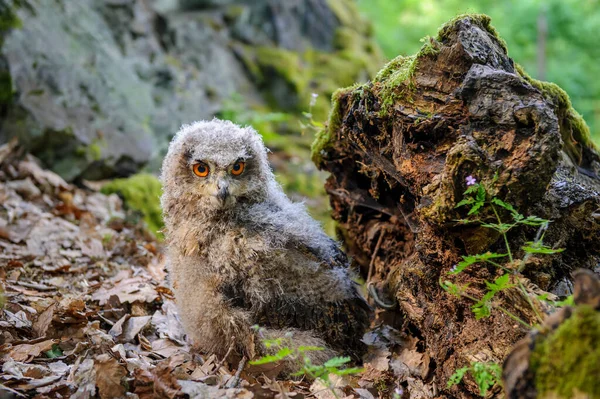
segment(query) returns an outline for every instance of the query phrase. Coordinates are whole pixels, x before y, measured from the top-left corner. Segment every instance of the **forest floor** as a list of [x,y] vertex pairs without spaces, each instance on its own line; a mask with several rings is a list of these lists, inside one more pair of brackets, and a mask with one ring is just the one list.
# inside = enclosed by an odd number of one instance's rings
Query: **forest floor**
[[[161,397],[168,398],[190,397],[265,398],[303,397],[334,398],[334,393],[319,384],[303,380],[276,380],[266,374],[252,374],[242,371],[240,380],[235,379],[237,365],[209,354],[194,353],[185,337],[169,285],[160,243],[123,206],[117,195],[105,196],[91,187],[76,187],[67,183],[57,175],[41,168],[33,156],[19,156],[13,145],[0,146],[0,280],[2,285],[0,319],[0,397],[73,398]],[[337,397],[366,398],[401,396],[399,381],[406,387],[431,395],[436,386],[418,386],[420,379],[428,374],[429,360],[416,349],[416,340],[402,335],[387,325],[378,325],[364,337],[370,343],[361,374],[337,380]]]

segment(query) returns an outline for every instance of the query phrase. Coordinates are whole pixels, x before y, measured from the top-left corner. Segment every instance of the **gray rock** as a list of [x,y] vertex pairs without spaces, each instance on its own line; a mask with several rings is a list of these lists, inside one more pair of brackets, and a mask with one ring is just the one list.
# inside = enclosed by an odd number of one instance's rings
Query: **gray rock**
[[[22,1],[0,0],[0,13],[15,12],[21,26],[4,34],[0,56],[0,104],[4,103],[4,111],[0,125],[0,144],[15,136],[48,166],[67,180],[107,178],[132,174],[145,165],[157,170],[170,137],[184,123],[211,118],[221,110],[224,102],[240,94],[246,104],[263,104],[264,84],[259,87],[253,82],[236,49],[240,43],[300,50],[311,47],[326,51],[332,50],[336,30],[340,23],[326,0],[239,0],[235,1],[221,0],[32,0]],[[292,88],[282,85],[278,98],[293,98]]]

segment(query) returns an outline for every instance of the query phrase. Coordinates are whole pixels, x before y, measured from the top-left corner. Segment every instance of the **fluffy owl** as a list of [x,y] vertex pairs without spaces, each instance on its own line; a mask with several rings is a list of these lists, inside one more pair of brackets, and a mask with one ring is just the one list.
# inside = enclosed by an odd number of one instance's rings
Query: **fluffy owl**
[[260,135],[250,127],[241,127],[231,122],[214,119],[183,126],[171,142],[162,169],[163,194],[161,200],[164,216],[170,274],[182,322],[188,335],[199,350],[223,356],[232,344],[238,355],[250,358],[268,353],[260,338],[289,337],[288,344],[294,346],[307,345],[325,347],[325,351],[311,352],[313,362],[321,362],[336,354],[345,353],[359,359],[363,346],[361,339],[369,321],[369,307],[350,277],[347,259],[338,246],[307,213],[303,205],[290,201],[275,180],[267,159],[267,151]]

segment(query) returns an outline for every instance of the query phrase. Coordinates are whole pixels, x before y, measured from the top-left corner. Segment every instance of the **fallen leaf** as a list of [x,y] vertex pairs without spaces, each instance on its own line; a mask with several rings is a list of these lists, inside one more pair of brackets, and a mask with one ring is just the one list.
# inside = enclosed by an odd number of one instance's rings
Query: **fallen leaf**
[[116,295],[119,299],[121,303],[140,301],[141,302],[152,302],[155,300],[159,299],[159,295],[152,285],[151,285],[141,277],[134,277],[125,279],[117,283],[114,287],[110,288],[102,287],[92,295],[92,299],[99,302],[100,306],[106,304],[112,295]]
[[34,332],[37,337],[41,337],[45,336],[48,329],[52,321],[57,305],[56,303],[53,303],[45,309],[37,318],[33,324],[32,328]]
[[[166,257],[162,254],[150,260],[152,261],[147,265],[148,271],[154,280],[158,282],[164,281],[167,274],[165,271],[166,263]],[[154,248],[154,252],[156,251]]]
[[122,366],[119,363],[115,358],[111,357],[107,354],[104,354],[97,356],[94,362],[94,368],[96,375],[96,385],[97,385],[100,398],[105,399],[119,398],[125,396],[126,389],[123,384],[127,373],[126,369]]
[[77,391],[70,397],[73,399],[88,399],[91,397],[95,396],[96,388],[96,373],[94,367],[94,360],[87,358],[81,362],[77,363],[73,366],[69,380],[71,382],[77,387]]
[[390,363],[395,375],[406,378],[409,377],[417,377],[424,379],[429,372],[430,357],[425,353],[420,353],[416,350],[404,350],[398,355],[396,355]]
[[23,362],[28,361],[39,356],[41,353],[52,349],[53,345],[59,342],[58,340],[54,339],[46,340],[41,342],[33,344],[21,344],[13,346],[9,348],[8,356],[16,361]]
[[310,387],[310,392],[318,399],[337,399],[345,397],[345,393],[341,390],[348,385],[347,381],[341,376],[330,374],[328,383],[320,379],[316,379]]
[[[149,323],[152,318],[151,316],[142,316],[138,317],[130,317],[125,320],[121,325],[120,332],[113,331],[117,325],[113,326],[109,333],[114,337],[118,339],[119,342],[133,342],[135,338],[142,329]],[[124,319],[122,318],[117,323],[121,322]]]
[[168,339],[159,339],[152,342],[152,352],[153,352],[167,358],[175,354],[183,349],[172,341]]
[[13,313],[6,309],[3,310],[6,317],[6,321],[12,325],[16,328],[28,328],[32,326],[31,321],[27,317],[25,312],[21,310],[15,313]]
[[178,315],[178,311],[174,302],[172,301],[165,301],[162,306],[162,311],[156,311],[152,317],[152,321],[157,331],[161,337],[167,337],[181,345],[186,345],[184,328]]

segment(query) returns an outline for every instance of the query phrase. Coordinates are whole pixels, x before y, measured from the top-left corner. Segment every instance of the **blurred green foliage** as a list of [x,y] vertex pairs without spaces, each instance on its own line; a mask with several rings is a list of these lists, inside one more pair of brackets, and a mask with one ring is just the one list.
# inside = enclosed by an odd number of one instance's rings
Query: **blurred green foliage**
[[[360,11],[372,21],[376,37],[386,56],[392,58],[400,54],[409,55],[416,53],[422,45],[420,39],[437,31],[438,27],[458,14],[475,12],[488,14],[492,19],[492,23],[506,42],[509,50],[509,55],[535,78],[554,82],[564,89],[570,96],[574,106],[584,117],[591,129],[592,135],[596,143],[600,143],[600,78],[600,61],[600,47],[596,42],[600,24],[600,0],[508,0],[500,2],[492,0],[358,0]],[[539,54],[545,54],[545,60],[542,64],[545,72],[538,69],[538,58]],[[539,37],[546,37],[545,52],[540,51]],[[544,21],[547,29],[544,35]]]
[[160,231],[163,226],[162,214],[160,206],[160,197],[162,193],[162,187],[158,178],[153,175],[145,173],[139,173],[128,178],[116,179],[109,182],[102,187],[101,192],[108,195],[114,193],[120,196],[129,210],[139,213],[148,227],[159,239],[163,237]]

